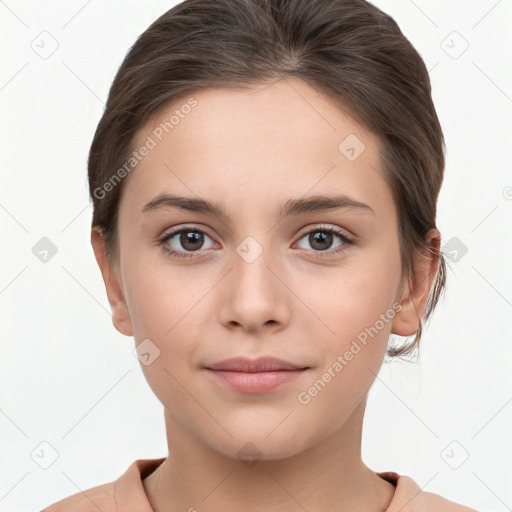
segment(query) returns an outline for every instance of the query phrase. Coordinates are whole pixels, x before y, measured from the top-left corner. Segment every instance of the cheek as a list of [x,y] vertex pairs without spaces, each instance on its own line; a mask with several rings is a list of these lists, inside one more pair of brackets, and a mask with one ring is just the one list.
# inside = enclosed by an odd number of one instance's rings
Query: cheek
[[298,407],[303,408],[304,421],[314,418],[323,417],[321,428],[326,435],[334,428],[340,427],[365,397],[379,372],[386,350],[390,331],[395,312],[392,308],[393,290],[385,277],[376,272],[359,278],[355,275],[330,282],[329,292],[310,295],[311,303],[317,304],[318,315],[327,327],[325,328],[315,320],[318,325],[314,330],[324,333],[320,336],[313,336],[317,340],[316,349],[320,355],[321,365],[297,397]]
[[148,339],[155,345],[158,356],[147,365],[140,362],[146,381],[155,395],[165,407],[183,416],[183,421],[194,412],[194,405],[188,392],[196,393],[189,378],[196,360],[201,339],[198,333],[198,321],[204,314],[203,306],[199,299],[205,294],[205,280],[195,280],[174,275],[166,277],[166,269],[154,267],[150,270],[142,265],[134,265],[126,282],[130,292],[129,309],[135,338],[137,345]]
[[136,340],[153,337],[166,343],[171,339],[176,339],[177,332],[183,331],[186,325],[189,329],[185,332],[190,332],[190,323],[201,309],[201,299],[208,289],[208,284],[214,276],[200,275],[192,267],[177,269],[167,262],[164,255],[153,256],[159,251],[141,251],[137,253],[131,253],[133,257],[125,265],[124,281],[126,285],[127,300],[134,333]]
[[400,277],[400,265],[398,252],[392,246],[387,250],[361,252],[341,267],[310,277],[306,277],[302,280],[301,289],[308,290],[304,301],[316,319],[307,314],[307,324],[310,330],[314,327],[321,335],[323,350],[328,353],[343,353],[350,345],[352,340],[358,339],[364,343],[365,336],[375,344],[381,341],[385,343],[391,329],[391,322],[394,316],[393,304]]
[[[163,258],[158,263],[150,265],[141,258],[134,258],[126,268],[125,280],[130,316],[136,344],[148,339],[158,347],[159,355],[153,364],[142,367],[148,382],[157,396],[162,388],[180,386],[176,383],[185,380],[187,373],[200,361],[201,345],[204,341],[204,322],[211,318],[211,311],[206,311],[208,292],[215,284],[216,276],[208,275],[208,270],[203,277],[192,269],[178,272],[165,262]],[[167,372],[176,378],[175,382]]]

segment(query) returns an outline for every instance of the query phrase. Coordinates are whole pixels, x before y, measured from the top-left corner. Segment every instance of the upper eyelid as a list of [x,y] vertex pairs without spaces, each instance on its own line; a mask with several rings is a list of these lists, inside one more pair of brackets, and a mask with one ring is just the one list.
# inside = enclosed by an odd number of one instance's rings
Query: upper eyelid
[[[169,231],[165,230],[162,237],[167,236],[171,234],[176,234],[182,231],[201,231],[208,235],[208,229],[201,226],[192,224],[193,225],[186,225],[180,226],[176,228],[169,228]],[[323,229],[328,230],[338,230],[347,232],[348,236],[355,236],[350,231],[345,228],[333,225],[326,224],[321,222],[319,225],[309,227],[304,229],[303,234],[306,234],[315,229],[319,231]]]
[[198,231],[206,234],[212,238],[212,237],[208,232],[208,230],[203,227],[200,227],[196,225],[183,225],[185,226],[180,226],[176,228],[169,228],[169,230],[164,230],[164,232],[161,236],[160,238],[164,238],[173,235],[175,235],[183,231]]
[[355,238],[355,235],[353,234],[345,228],[337,226],[325,224],[315,226],[306,228],[302,231],[300,236],[303,236],[313,231],[324,231],[322,230],[330,231],[339,232],[348,238]]

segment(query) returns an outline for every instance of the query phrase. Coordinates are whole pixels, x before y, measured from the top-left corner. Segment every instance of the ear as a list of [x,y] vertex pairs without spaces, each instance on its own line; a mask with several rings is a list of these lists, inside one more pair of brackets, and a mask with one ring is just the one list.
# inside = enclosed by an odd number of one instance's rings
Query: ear
[[428,253],[424,251],[415,258],[414,267],[414,273],[411,280],[412,286],[408,282],[404,287],[400,300],[402,308],[395,316],[392,325],[391,333],[403,336],[410,336],[415,334],[418,330],[425,313],[429,294],[438,270],[439,257],[438,257],[441,239],[438,229],[430,229],[425,238],[425,240],[431,249]]
[[91,242],[96,260],[100,268],[104,281],[109,302],[112,309],[112,319],[114,327],[122,334],[129,336],[133,336],[133,330],[123,291],[116,270],[107,259],[103,234],[100,227],[94,226],[91,232]]

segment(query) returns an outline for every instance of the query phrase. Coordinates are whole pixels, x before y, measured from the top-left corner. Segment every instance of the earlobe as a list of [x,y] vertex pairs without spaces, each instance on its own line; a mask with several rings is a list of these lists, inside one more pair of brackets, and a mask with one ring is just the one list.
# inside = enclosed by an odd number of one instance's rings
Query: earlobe
[[420,323],[420,318],[421,318],[411,295],[410,294],[400,302],[401,308],[399,312],[395,316],[392,323],[391,333],[401,336],[412,336],[418,331]]
[[106,253],[103,234],[100,227],[94,226],[91,232],[91,242],[97,263],[99,267],[105,284],[107,295],[112,311],[112,321],[115,328],[122,334],[129,336],[133,336],[133,330],[129,313],[120,281],[114,269],[108,260]]
[[125,303],[121,302],[112,310],[112,321],[114,326],[120,333],[130,337],[133,336],[133,330],[130,317],[129,312]]
[[424,251],[415,258],[415,269],[411,281],[405,288],[401,298],[401,309],[395,317],[392,326],[392,333],[402,336],[412,336],[418,331],[426,311],[427,303],[431,288],[437,273],[439,261],[440,234],[437,229],[431,229],[427,234],[425,240],[429,247],[429,251]]

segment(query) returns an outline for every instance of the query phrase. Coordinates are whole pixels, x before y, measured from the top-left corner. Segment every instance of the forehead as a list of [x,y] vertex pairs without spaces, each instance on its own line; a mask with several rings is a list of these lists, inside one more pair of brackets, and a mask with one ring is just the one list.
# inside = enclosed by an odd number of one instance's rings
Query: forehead
[[138,215],[145,204],[162,192],[187,194],[224,201],[243,198],[245,210],[264,206],[291,196],[339,192],[348,193],[378,210],[387,208],[392,198],[382,174],[380,159],[380,140],[337,107],[325,96],[302,81],[295,79],[286,79],[245,89],[212,88],[200,91],[166,106],[136,134],[133,146],[134,151],[145,145],[152,146],[130,174],[124,195],[131,214]]

